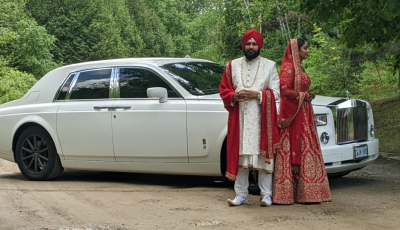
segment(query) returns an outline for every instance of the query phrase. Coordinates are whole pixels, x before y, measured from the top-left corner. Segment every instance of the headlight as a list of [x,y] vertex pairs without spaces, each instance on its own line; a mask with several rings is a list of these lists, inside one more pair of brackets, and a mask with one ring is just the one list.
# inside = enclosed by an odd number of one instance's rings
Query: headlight
[[327,132],[323,132],[320,137],[320,140],[322,144],[327,144],[329,141],[329,134]]
[[317,126],[322,126],[327,124],[327,115],[325,114],[316,114],[315,117],[315,121]]

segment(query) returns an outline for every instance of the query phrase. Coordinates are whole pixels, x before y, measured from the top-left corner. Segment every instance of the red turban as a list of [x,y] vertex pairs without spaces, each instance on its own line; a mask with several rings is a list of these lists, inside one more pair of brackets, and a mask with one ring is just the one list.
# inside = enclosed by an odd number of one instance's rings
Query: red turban
[[243,35],[242,40],[242,48],[244,49],[245,46],[247,42],[253,38],[255,38],[254,39],[259,47],[260,50],[263,46],[264,41],[263,37],[259,31],[254,29],[250,29],[252,30],[249,30]]

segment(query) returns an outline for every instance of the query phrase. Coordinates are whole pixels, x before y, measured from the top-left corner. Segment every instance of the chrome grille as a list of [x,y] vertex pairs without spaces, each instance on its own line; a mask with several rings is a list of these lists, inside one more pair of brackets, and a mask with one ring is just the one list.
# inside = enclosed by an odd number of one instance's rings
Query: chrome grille
[[336,114],[336,122],[337,140],[337,144],[342,144],[347,143],[368,140],[368,118],[366,106],[356,106],[358,107],[342,108],[337,109]]
[[364,141],[368,139],[369,132],[368,129],[368,118],[367,103],[361,100],[349,99],[340,99],[328,105],[332,112],[334,118],[336,135],[336,144],[343,144],[355,142]]

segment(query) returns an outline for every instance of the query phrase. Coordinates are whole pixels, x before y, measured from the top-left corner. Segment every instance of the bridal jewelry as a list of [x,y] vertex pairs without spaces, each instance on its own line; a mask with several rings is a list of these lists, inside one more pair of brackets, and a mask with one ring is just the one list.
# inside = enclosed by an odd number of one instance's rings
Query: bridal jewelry
[[245,84],[244,78],[243,75],[243,63],[245,58],[243,57],[241,64],[241,77],[242,85],[246,88],[251,88],[254,84],[257,78],[259,70],[261,59],[259,59],[257,69],[255,75],[251,84],[252,85],[249,85]]

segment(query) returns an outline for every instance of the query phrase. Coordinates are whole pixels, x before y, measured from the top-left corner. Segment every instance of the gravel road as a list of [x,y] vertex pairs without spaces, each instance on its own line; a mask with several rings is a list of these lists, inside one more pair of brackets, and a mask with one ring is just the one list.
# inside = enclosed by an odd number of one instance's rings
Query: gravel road
[[0,230],[11,230],[94,230],[157,229],[197,229],[201,230],[212,229],[367,229],[400,229],[400,156],[383,153],[374,163],[361,170],[338,179],[331,179],[330,183],[333,201],[328,203],[305,205],[300,204],[288,205],[274,205],[266,208],[259,206],[259,196],[250,195],[249,204],[238,207],[228,207],[225,199],[234,197],[233,184],[218,177],[204,177],[98,172],[74,171],[66,170],[57,181],[35,182],[26,180],[19,171],[16,164],[0,160]]

